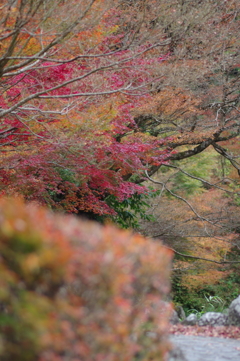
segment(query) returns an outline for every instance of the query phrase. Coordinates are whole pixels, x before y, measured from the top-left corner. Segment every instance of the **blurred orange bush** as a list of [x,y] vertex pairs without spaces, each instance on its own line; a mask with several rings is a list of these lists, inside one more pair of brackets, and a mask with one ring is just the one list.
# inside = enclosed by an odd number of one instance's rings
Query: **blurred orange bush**
[[168,318],[170,310],[168,304],[164,301],[169,291],[169,279],[172,254],[159,243],[148,240],[129,231],[119,230],[110,225],[104,226],[80,220],[73,216],[56,215],[34,204],[26,204],[20,199],[0,199],[0,357],[2,361],[61,361],[66,360],[77,361],[94,360],[98,361],[143,360],[162,360],[169,348],[167,337]]

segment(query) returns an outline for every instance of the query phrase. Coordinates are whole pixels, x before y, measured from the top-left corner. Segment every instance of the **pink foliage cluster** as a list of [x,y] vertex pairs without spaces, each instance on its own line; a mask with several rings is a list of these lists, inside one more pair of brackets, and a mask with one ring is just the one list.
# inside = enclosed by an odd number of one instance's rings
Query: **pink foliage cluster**
[[[34,68],[8,78],[5,83],[8,89],[4,97],[0,96],[0,105],[3,109],[14,108],[0,123],[0,145],[8,151],[4,166],[0,170],[0,176],[4,185],[0,194],[24,194],[25,198],[48,204],[56,208],[74,212],[81,210],[92,211],[99,214],[110,214],[115,212],[103,201],[107,195],[115,195],[120,202],[136,193],[143,193],[146,189],[130,181],[130,175],[143,176],[143,172],[149,164],[159,165],[165,162],[170,150],[164,147],[163,142],[134,136],[126,137],[128,133],[138,134],[139,130],[134,118],[132,111],[149,97],[146,90],[151,76],[148,70],[149,66],[167,59],[168,55],[148,57],[136,56],[129,50],[113,50],[112,61],[119,65],[101,72],[100,68],[109,63],[108,56],[76,59],[68,63],[41,62]],[[61,123],[61,116],[58,111],[69,106],[69,95],[82,94],[74,107],[79,114],[91,112],[92,106],[100,107],[111,95],[100,93],[120,90],[130,84],[137,97],[126,90],[119,103],[116,107],[117,111],[110,123],[108,130],[85,128],[84,132],[78,129],[74,132]],[[96,50],[107,55],[110,47],[121,43],[124,34],[114,33],[103,38]],[[113,25],[110,10],[104,21],[110,29]],[[103,78],[98,86],[95,76],[96,67]],[[59,142],[55,140],[56,128],[64,137]],[[122,13],[114,9],[113,13],[117,22]],[[97,95],[91,98],[83,94],[94,93]],[[20,151],[9,153],[9,147],[14,149]],[[140,47],[139,54],[145,49]],[[51,128],[52,123],[55,128]]]

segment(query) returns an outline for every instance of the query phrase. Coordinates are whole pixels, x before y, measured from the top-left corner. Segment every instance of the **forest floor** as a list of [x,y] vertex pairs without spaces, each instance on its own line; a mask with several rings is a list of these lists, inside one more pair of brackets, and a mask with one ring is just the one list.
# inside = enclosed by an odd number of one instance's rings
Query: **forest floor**
[[180,324],[176,324],[178,325],[171,325],[169,332],[174,335],[187,335],[200,336],[211,337],[228,338],[240,340],[240,327],[230,326],[187,326]]
[[173,325],[170,330],[170,340],[174,346],[174,350],[169,357],[169,361],[235,361],[240,360],[240,328],[231,326],[226,327],[222,326],[215,327],[207,326],[195,326]]

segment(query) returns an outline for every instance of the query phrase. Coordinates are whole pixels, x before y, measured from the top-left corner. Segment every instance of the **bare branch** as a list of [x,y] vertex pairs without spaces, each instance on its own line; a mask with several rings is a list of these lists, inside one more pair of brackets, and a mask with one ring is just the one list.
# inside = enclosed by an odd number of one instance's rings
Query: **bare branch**
[[190,255],[181,253],[170,247],[166,246],[165,247],[171,250],[176,254],[185,258],[200,260],[204,260],[203,261],[215,263],[220,265],[225,264],[236,264],[240,263],[240,261],[218,261],[211,259],[200,257]]
[[210,220],[205,217],[201,216],[191,204],[186,199],[175,193],[170,190],[166,185],[166,183],[154,180],[149,176],[147,171],[145,169],[145,174],[148,180],[150,180],[152,183],[159,184],[162,186],[162,190],[165,189],[166,189],[167,192],[177,199],[178,199],[185,203],[195,215],[197,219],[198,219],[205,222],[210,224],[213,225],[218,228],[223,228],[214,222]]
[[235,160],[233,158],[229,153],[227,153],[226,149],[225,149],[218,144],[217,145],[214,141],[213,144],[212,144],[215,150],[225,158],[229,160],[235,169],[237,169],[239,176],[240,174],[240,164]]
[[181,168],[170,164],[166,164],[165,166],[171,168],[176,169],[180,172],[184,174],[193,179],[195,179],[204,184],[207,184],[208,186],[216,188],[221,190],[227,193],[232,194],[236,194],[240,195],[240,193],[234,191],[230,191],[227,189],[221,187],[217,185],[217,184],[221,182],[221,181],[217,183],[211,183],[204,179],[193,175],[188,172],[187,172]]

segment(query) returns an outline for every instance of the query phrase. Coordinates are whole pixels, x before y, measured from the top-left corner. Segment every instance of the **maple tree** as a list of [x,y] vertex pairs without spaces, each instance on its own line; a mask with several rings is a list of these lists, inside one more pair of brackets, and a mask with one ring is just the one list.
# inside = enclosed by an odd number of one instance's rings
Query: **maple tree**
[[[185,1],[176,3],[172,10],[178,19],[178,26],[174,21],[166,26],[171,39],[171,57],[158,68],[158,75],[163,76],[155,89],[156,94],[141,107],[134,110],[135,120],[142,130],[154,136],[170,137],[169,147],[177,151],[171,153],[168,158],[169,162],[163,165],[150,167],[147,173],[148,180],[159,188],[159,197],[152,204],[152,211],[156,219],[156,223],[145,224],[144,234],[162,238],[168,246],[174,249],[176,256],[175,264],[176,274],[183,272],[182,284],[192,290],[192,295],[205,287],[205,292],[214,292],[214,288],[206,286],[217,284],[232,273],[235,262],[237,268],[239,261],[239,176],[240,172],[239,155],[239,46],[239,16],[238,5],[236,1],[197,2]],[[234,289],[240,286],[237,282],[232,284]],[[232,259],[232,252],[235,248],[235,259]],[[186,298],[191,298],[186,289]]]
[[[1,104],[1,194],[23,194],[26,199],[46,203],[53,208],[77,213],[84,212],[114,216],[119,203],[146,191],[142,182],[167,167],[209,186],[214,186],[214,182],[186,171],[180,165],[210,148],[229,161],[235,170],[231,183],[223,186],[226,176],[217,179],[218,186],[238,194],[239,104],[239,39],[236,35],[239,22],[237,1],[205,1],[204,5],[199,1],[110,1],[48,1],[40,0],[35,2],[27,1],[5,1],[1,7],[2,16],[1,29],[1,79],[2,83]],[[198,213],[198,219],[204,220],[204,214]],[[236,221],[232,228],[237,228]]]
[[140,128],[154,136],[171,137],[168,144],[174,151],[168,156],[169,164],[150,167],[147,174],[149,181],[159,185],[161,197],[159,209],[155,208],[159,221],[156,235],[168,238],[170,243],[175,238],[178,243],[176,251],[183,253],[178,247],[190,241],[192,247],[198,243],[199,237],[208,238],[208,242],[214,242],[223,238],[228,242],[232,239],[231,245],[238,245],[239,209],[239,169],[239,46],[239,13],[236,1],[212,1],[202,2],[185,1],[176,3],[173,12],[173,18],[177,16],[178,22],[168,23],[167,29],[172,41],[170,59],[159,67],[158,74],[163,76],[156,89],[156,95],[147,103],[135,110],[136,120]]
[[[143,101],[147,85],[152,77],[147,72],[149,64],[161,62],[165,59],[156,55],[151,51],[159,46],[165,52],[168,41],[160,38],[148,42],[151,31],[145,24],[150,19],[137,16],[132,30],[122,34],[122,28],[131,23],[132,15],[122,6],[121,1],[113,6],[112,1],[74,1],[66,3],[62,1],[55,2],[40,0],[35,2],[27,1],[6,1],[1,7],[2,16],[1,29],[1,50],[2,54],[0,66],[2,83],[1,104],[1,161],[2,195],[23,194],[27,199],[49,204],[52,208],[73,212],[85,211],[100,214],[115,214],[104,199],[109,195],[113,195],[120,201],[135,194],[145,192],[144,187],[128,180],[129,176],[140,174],[146,167],[145,163],[158,164],[164,162],[168,150],[162,146],[162,141],[151,137],[143,137],[139,134],[129,134],[136,125],[130,112],[132,108]],[[143,63],[142,56],[150,57],[144,69],[139,68]],[[145,29],[138,34],[139,26]],[[137,101],[133,95],[136,91],[138,97]]]

